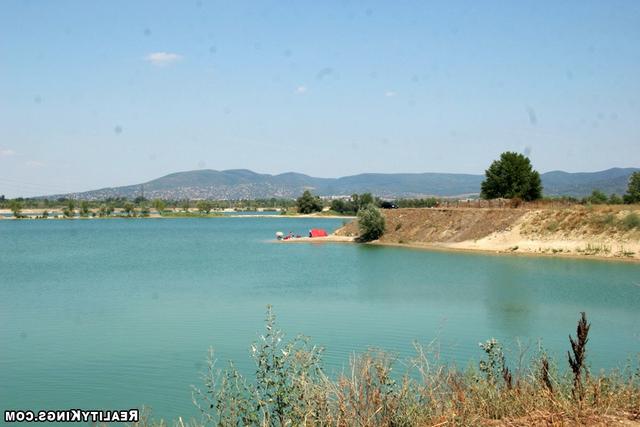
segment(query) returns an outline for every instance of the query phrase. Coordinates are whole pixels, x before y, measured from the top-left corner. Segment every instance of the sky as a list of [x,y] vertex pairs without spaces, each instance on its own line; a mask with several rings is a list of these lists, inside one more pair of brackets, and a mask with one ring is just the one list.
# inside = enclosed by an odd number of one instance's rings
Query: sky
[[249,169],[263,173],[299,172],[321,177],[336,177],[366,172],[432,172],[481,173],[505,150],[526,153],[537,170],[594,171],[613,167],[640,167],[640,1],[627,1],[321,1],[106,1],[0,1],[0,193],[9,197],[71,192],[144,182],[173,172],[197,169]]

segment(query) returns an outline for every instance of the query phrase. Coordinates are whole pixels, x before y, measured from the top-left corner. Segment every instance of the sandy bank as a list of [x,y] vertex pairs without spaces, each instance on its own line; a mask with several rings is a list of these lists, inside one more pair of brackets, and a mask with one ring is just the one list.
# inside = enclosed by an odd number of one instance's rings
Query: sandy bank
[[[479,251],[493,253],[524,254],[605,259],[621,259],[640,262],[640,226],[636,225],[635,217],[640,216],[639,206],[600,206],[596,207],[574,206],[565,208],[527,209],[488,209],[466,208],[428,209],[401,209],[384,211],[387,227],[386,235],[371,244],[399,246],[437,250]],[[356,238],[358,233],[356,220],[335,231],[337,236]]]
[[275,242],[280,243],[333,243],[337,242],[346,243],[352,243],[355,241],[355,237],[345,236],[340,236],[334,234],[324,237],[317,237],[311,238],[306,236],[297,238],[293,238],[285,240],[275,240]]

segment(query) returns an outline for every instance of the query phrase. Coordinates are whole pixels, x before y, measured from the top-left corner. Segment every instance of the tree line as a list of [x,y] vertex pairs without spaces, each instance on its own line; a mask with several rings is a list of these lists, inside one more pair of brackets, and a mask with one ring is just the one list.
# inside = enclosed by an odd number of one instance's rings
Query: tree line
[[[209,215],[211,211],[232,208],[244,210],[267,209],[278,209],[287,210],[295,207],[298,213],[307,214],[322,211],[325,206],[335,213],[343,215],[357,215],[364,207],[373,206],[380,208],[413,208],[436,207],[442,202],[436,198],[423,198],[388,200],[383,200],[368,193],[354,194],[347,198],[334,199],[330,203],[307,190],[296,200],[277,198],[249,200],[169,200],[159,199],[149,200],[141,196],[137,197],[132,200],[122,197],[111,197],[104,200],[80,200],[64,197],[53,200],[45,198],[23,198],[7,199],[0,195],[0,208],[10,209],[17,218],[23,217],[22,209],[43,209],[42,216],[46,218],[49,214],[48,209],[59,209],[65,217],[111,216],[117,208],[127,216],[149,216],[151,207],[161,214],[168,209],[173,211],[180,210],[186,213],[195,208],[202,214]],[[485,170],[485,178],[481,184],[480,197],[488,200],[500,198],[516,200],[533,201],[543,198],[543,189],[539,172],[533,169],[530,159],[523,154],[512,152],[505,152]],[[640,172],[634,172],[629,179],[627,191],[622,197],[615,194],[608,195],[595,188],[591,195],[580,199],[569,197],[561,198],[569,202],[588,204],[623,204],[640,203]]]
[[[513,152],[503,152],[499,159],[493,162],[485,172],[485,178],[481,185],[481,191],[480,196],[485,199],[491,199],[502,198],[529,201],[537,200],[543,198],[543,189],[538,171],[533,169],[530,159],[522,154]],[[591,195],[580,199],[564,198],[568,200],[588,204],[625,204],[640,203],[640,172],[636,171],[630,177],[626,194],[621,197],[615,194],[607,195],[595,188]]]

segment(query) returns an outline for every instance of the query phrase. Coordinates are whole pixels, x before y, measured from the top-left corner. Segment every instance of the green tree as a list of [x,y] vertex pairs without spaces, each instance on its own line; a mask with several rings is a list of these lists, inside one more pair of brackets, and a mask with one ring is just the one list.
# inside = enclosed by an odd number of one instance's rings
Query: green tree
[[296,202],[298,211],[299,213],[306,214],[322,211],[322,205],[321,201],[319,197],[313,195],[309,190],[305,190],[302,195],[302,196],[298,198]]
[[197,207],[200,212],[205,214],[209,214],[213,207],[212,203],[209,201],[205,200],[201,200],[197,203]]
[[358,211],[366,207],[371,204],[375,204],[375,202],[374,198],[371,193],[364,193],[359,196],[358,205]]
[[133,213],[134,215],[135,209],[134,203],[128,202],[124,204],[123,209],[124,213],[128,216],[132,216]]
[[161,199],[156,199],[154,200],[153,201],[153,206],[156,211],[160,214],[164,211],[166,206],[165,202]]
[[380,210],[374,204],[370,204],[362,209],[358,212],[358,224],[360,233],[359,240],[365,242],[379,239],[385,233],[385,219]]
[[596,189],[592,191],[592,194],[584,199],[585,204],[586,203],[597,204],[606,204],[608,199],[606,195],[601,191]]
[[615,194],[611,194],[607,202],[609,204],[615,205],[617,204],[621,204],[623,203],[623,199],[619,196]]
[[11,200],[10,204],[9,202],[9,207],[12,212],[14,217],[17,218],[21,218],[22,216],[22,211],[23,205],[21,201],[17,200]]
[[186,212],[188,212],[190,207],[190,201],[187,199],[186,199],[182,201],[181,204],[182,209]]
[[331,203],[331,210],[338,213],[344,214],[347,210],[347,205],[345,201],[341,199],[334,199]]
[[640,203],[640,171],[635,171],[631,176],[629,180],[627,192],[624,196],[624,203]]
[[83,216],[88,216],[89,212],[89,202],[85,200],[86,201],[82,201],[80,205],[80,215]]
[[513,152],[505,152],[501,154],[500,159],[493,162],[485,172],[485,179],[481,185],[481,197],[486,199],[503,198],[520,198],[527,201],[539,199],[542,195],[542,187],[539,173],[533,169],[529,158],[521,154]]
[[75,212],[75,207],[76,205],[74,200],[73,199],[69,199],[67,202],[67,204],[66,211],[63,210],[63,214],[67,217],[71,217],[74,216]]

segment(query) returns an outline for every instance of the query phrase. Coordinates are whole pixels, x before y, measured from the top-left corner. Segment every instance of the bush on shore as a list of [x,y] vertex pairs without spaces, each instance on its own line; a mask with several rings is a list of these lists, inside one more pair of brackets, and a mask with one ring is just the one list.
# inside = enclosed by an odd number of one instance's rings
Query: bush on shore
[[362,242],[367,242],[379,239],[384,234],[386,226],[384,217],[378,208],[372,204],[369,204],[368,206],[360,210],[358,214],[359,240]]

